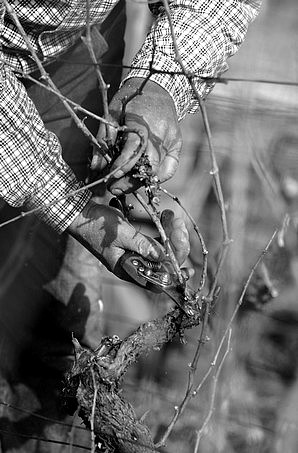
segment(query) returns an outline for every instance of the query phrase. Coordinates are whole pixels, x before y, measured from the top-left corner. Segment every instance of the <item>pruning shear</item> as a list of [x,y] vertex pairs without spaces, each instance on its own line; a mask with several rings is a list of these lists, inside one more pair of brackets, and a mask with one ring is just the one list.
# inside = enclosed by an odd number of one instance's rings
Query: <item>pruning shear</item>
[[[184,277],[183,282],[179,280],[170,261],[155,262],[146,259],[135,252],[126,251],[120,259],[118,263],[122,272],[124,271],[126,279],[144,288],[157,293],[163,292],[171,298],[185,315],[190,316],[194,313],[191,307],[197,300],[194,293],[186,287],[187,277]],[[125,196],[111,198],[109,205],[119,210],[125,215],[129,212],[129,207],[126,207]]]
[[121,267],[126,273],[127,279],[146,289],[150,290],[157,293],[163,292],[170,297],[185,315],[192,316],[194,312],[191,306],[196,300],[193,292],[189,290],[186,291],[186,277],[181,285],[171,263],[166,261],[160,262],[154,262],[146,259],[134,252],[125,252],[123,256],[120,259],[119,263]]

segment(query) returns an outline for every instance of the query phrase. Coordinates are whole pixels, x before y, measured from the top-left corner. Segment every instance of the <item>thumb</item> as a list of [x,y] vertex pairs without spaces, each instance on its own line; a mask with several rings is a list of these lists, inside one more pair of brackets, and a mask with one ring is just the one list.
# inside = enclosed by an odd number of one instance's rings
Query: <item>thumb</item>
[[160,166],[159,167],[157,174],[161,182],[167,181],[168,179],[172,178],[175,173],[176,172],[179,165],[179,161],[181,152],[181,143],[177,138],[177,143],[170,148],[171,149],[166,150],[165,157]]
[[185,223],[182,218],[176,217],[172,211],[167,209],[162,212],[161,219],[162,224],[165,231],[169,239],[172,246],[173,250],[180,265],[184,262],[189,253],[190,249],[189,240],[189,235]]

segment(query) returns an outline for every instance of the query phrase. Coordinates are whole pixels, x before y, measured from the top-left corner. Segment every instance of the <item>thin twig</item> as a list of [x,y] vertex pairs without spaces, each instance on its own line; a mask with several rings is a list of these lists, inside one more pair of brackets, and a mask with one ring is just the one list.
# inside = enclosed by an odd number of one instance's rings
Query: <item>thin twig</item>
[[[228,247],[232,241],[229,237],[226,214],[224,198],[221,184],[215,151],[213,146],[212,137],[207,114],[205,103],[199,100],[199,103],[202,116],[207,137],[211,159],[212,167],[211,172],[210,172],[213,178],[216,193],[221,216],[221,221],[223,232],[223,241],[220,256],[215,274],[207,297],[212,301],[217,287],[218,278],[224,263],[226,256]],[[193,88],[196,89],[196,88],[193,83]]]
[[225,204],[222,190],[221,183],[219,176],[219,169],[217,163],[216,156],[212,140],[212,137],[208,117],[205,103],[204,101],[200,103],[200,107],[201,111],[208,142],[210,152],[212,167],[211,172],[210,172],[213,177],[217,196],[221,214],[221,218],[223,230],[223,238],[224,244],[228,244],[230,241],[228,231],[227,221],[225,208]]
[[203,305],[204,309],[204,314],[201,331],[194,357],[193,358],[190,366],[187,391],[189,392],[190,396],[191,397],[195,395],[191,395],[191,391],[193,390],[194,381],[194,377],[197,370],[199,358],[201,354],[202,345],[206,342],[205,332],[206,332],[208,324],[209,318],[210,302],[205,300]]
[[134,195],[135,197],[140,203],[149,215],[152,220],[156,226],[159,233],[167,254],[171,262],[181,285],[183,285],[185,280],[184,279],[180,267],[169,240],[162,225],[156,210],[149,206],[139,192],[135,192]]
[[[265,79],[258,79],[243,77],[209,77],[199,76],[193,72],[191,75],[196,78],[197,81],[212,83],[219,83],[228,85],[230,82],[241,83],[253,83],[268,84],[285,86],[296,87],[298,86],[298,82],[296,81],[279,80]],[[124,64],[110,63],[96,63],[103,67],[126,69],[140,70],[147,71],[149,67]],[[173,75],[185,75],[184,71],[177,71],[157,69],[153,68],[153,72],[157,74]],[[59,56],[59,61],[69,63],[69,61]],[[82,63],[86,66],[92,66],[94,63]],[[82,64],[81,62],[79,63],[71,62],[71,64]]]
[[221,371],[226,358],[230,351],[230,347],[232,330],[230,327],[228,335],[227,347],[225,352],[218,367],[217,371],[213,377],[212,390],[209,409],[208,413],[204,421],[202,426],[198,432],[197,430],[196,442],[195,446],[194,453],[198,453],[199,444],[203,434],[212,417],[215,407],[215,399],[218,380]]
[[[12,438],[19,437],[31,440],[36,440],[40,442],[52,443],[53,444],[60,445],[69,446],[69,443],[67,442],[51,439],[39,437],[40,436],[34,436],[29,434],[21,433],[15,431],[11,431],[0,428],[0,433],[2,433],[6,435],[11,435]],[[73,444],[73,447],[82,449],[90,451],[90,448],[82,445],[77,444]]]
[[[79,111],[96,120],[110,127],[115,129],[119,132],[122,132],[126,130],[126,126],[120,126],[88,110],[83,107],[62,94],[62,93],[55,90],[50,86],[44,84],[28,74],[18,71],[18,73],[22,78],[27,79],[32,82],[50,92],[56,95],[59,99],[64,101],[68,103],[73,106],[74,111]],[[0,58],[0,62],[4,62],[5,60]]]
[[143,94],[143,90],[146,85],[148,82],[152,74],[150,71],[149,74],[141,83],[140,86],[136,89],[134,93],[133,93],[129,96],[127,96],[121,100],[122,104],[122,108],[120,118],[120,125],[122,125],[124,124],[126,112],[126,108],[129,102],[131,102],[134,98]]
[[203,317],[200,338],[196,349],[196,353],[192,363],[189,364],[188,383],[186,391],[183,399],[179,406],[177,404],[174,408],[174,414],[163,435],[156,445],[157,448],[164,446],[168,438],[172,432],[177,422],[180,417],[184,412],[190,400],[194,396],[193,392],[194,378],[201,349],[201,345],[202,345],[204,341],[203,339],[206,327],[207,326],[208,314],[207,310],[205,310]]
[[277,233],[277,230],[275,230],[271,237],[266,246],[259,257],[258,258],[256,262],[253,266],[245,283],[240,296],[229,321],[223,334],[216,354],[214,359],[213,362],[217,360],[219,352],[222,346],[222,345],[226,338],[234,320],[241,306],[249,284],[254,274],[257,267],[264,257],[272,243]]
[[0,401],[0,405],[2,405],[6,407],[17,411],[23,413],[30,415],[30,417],[32,417],[52,423],[60,425],[67,427],[79,429],[86,431],[87,429],[86,427],[82,426],[75,425],[68,423],[62,422],[58,420],[37,414],[29,410],[15,406],[15,405],[8,403],[4,401]]
[[[83,42],[86,46],[88,50],[91,59],[94,65],[95,70],[99,84],[100,93],[101,93],[104,117],[107,121],[109,118],[108,93],[109,86],[106,84],[101,72],[99,65],[97,61],[93,45],[91,34],[90,8],[90,0],[86,0],[86,37],[81,38]],[[106,143],[109,149],[112,145],[112,140],[111,129],[108,123],[105,123],[106,131]]]
[[203,237],[201,233],[197,224],[192,216],[189,212],[182,204],[178,197],[172,194],[166,189],[160,186],[160,190],[168,196],[180,206],[180,207],[184,212],[192,224],[193,227],[198,237],[201,244],[203,259],[202,271],[199,286],[196,292],[200,293],[204,286],[207,274],[208,256],[208,251]]

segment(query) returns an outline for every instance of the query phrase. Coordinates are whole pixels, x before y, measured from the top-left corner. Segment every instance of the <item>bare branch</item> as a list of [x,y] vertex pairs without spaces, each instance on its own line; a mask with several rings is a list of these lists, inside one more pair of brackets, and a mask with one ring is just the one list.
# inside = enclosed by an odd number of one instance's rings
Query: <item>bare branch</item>
[[150,207],[143,198],[139,192],[135,192],[134,195],[149,215],[152,220],[156,226],[159,233],[162,241],[165,247],[166,253],[167,253],[175,271],[181,285],[185,284],[184,283],[184,279],[181,272],[180,267],[172,248],[169,240],[160,221],[159,217],[156,210],[153,206]]
[[216,361],[218,357],[219,352],[222,346],[222,345],[226,338],[234,320],[243,302],[243,300],[249,284],[254,274],[256,269],[268,251],[277,233],[277,230],[275,230],[263,251],[252,268],[247,279],[245,284],[243,288],[239,299],[234,309],[230,319],[227,325],[219,345],[217,353],[215,356],[214,360]]
[[229,330],[227,343],[227,347],[225,352],[218,367],[216,374],[213,376],[212,389],[211,397],[210,401],[210,405],[208,413],[204,421],[202,426],[198,432],[197,433],[196,442],[195,446],[194,453],[198,453],[199,444],[203,434],[212,417],[215,407],[215,399],[218,380],[218,378],[222,369],[224,363],[227,356],[230,351],[230,347],[232,330],[231,327]]
[[[117,126],[112,122],[107,120],[101,116],[97,115],[78,104],[65,96],[60,92],[58,92],[50,86],[46,85],[28,74],[21,72],[17,72],[21,77],[31,81],[32,82],[50,92],[54,94],[60,99],[64,101],[73,106],[74,111],[79,111],[94,119],[115,129],[119,132],[125,131],[127,126]],[[3,59],[0,58],[0,62],[5,62],[6,65],[8,63]]]
[[178,197],[172,194],[166,189],[160,186],[160,190],[175,201],[181,208],[184,212],[192,224],[193,227],[198,237],[201,244],[203,259],[203,263],[202,270],[199,287],[198,286],[197,292],[200,293],[204,287],[207,274],[208,256],[208,251],[203,237],[201,233],[197,224],[192,216],[187,209],[185,209]]
[[[86,9],[87,13],[86,22],[87,26],[86,27],[86,37],[82,37],[82,41],[83,41],[87,48],[94,66],[99,84],[100,91],[101,93],[103,110],[104,114],[104,118],[108,121],[109,117],[108,92],[109,86],[106,84],[99,67],[94,50],[93,44],[91,36],[90,10],[90,0],[86,0]],[[106,143],[108,148],[112,147],[111,128],[108,122],[105,122],[106,130]]]
[[158,448],[165,445],[167,440],[171,434],[177,422],[180,417],[184,412],[190,400],[193,396],[194,377],[197,367],[197,365],[201,349],[201,345],[203,344],[203,338],[207,324],[208,318],[208,313],[205,305],[202,320],[202,324],[200,337],[196,351],[193,361],[189,365],[188,381],[187,388],[185,392],[185,396],[179,406],[177,404],[174,408],[174,412],[173,416],[168,425],[161,439],[156,443],[156,447]]

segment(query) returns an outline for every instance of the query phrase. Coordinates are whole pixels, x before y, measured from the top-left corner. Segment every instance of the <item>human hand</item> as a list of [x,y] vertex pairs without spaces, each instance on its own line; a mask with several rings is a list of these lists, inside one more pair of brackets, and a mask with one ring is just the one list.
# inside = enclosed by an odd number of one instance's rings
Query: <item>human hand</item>
[[120,210],[107,206],[98,204],[90,200],[83,210],[75,219],[68,229],[68,232],[74,237],[105,265],[108,269],[120,278],[125,278],[121,272],[121,268],[117,264],[122,255],[127,251],[135,252],[148,260],[155,261],[161,260],[165,257],[163,248],[158,242],[136,231],[134,227],[126,220]]
[[[178,166],[182,143],[181,134],[173,101],[169,94],[159,85],[149,80],[145,85],[141,94],[136,96],[126,105],[123,123],[131,132],[125,133],[125,141],[121,153],[112,164],[111,171],[121,166],[110,185],[110,191],[116,195],[133,191],[140,186],[140,181],[132,176],[135,171],[131,171],[143,153],[147,156],[151,165],[153,174],[162,182],[172,177]],[[117,123],[121,122],[122,100],[136,93],[144,79],[140,78],[134,78],[128,80],[115,95],[109,107],[112,122]],[[102,170],[106,167],[107,163],[98,150],[94,149],[91,170]],[[97,139],[102,146],[106,147],[106,133],[105,126],[101,125],[98,132]],[[111,129],[112,143],[116,143],[117,135],[116,129]],[[144,142],[144,149],[141,145],[141,139],[137,132],[142,135]]]
[[[114,208],[98,204],[91,200],[85,207],[83,211],[78,215],[68,229],[68,232],[73,236],[95,256],[112,272],[120,278],[125,279],[125,273],[121,273],[121,268],[118,264],[121,257],[127,251],[135,252],[148,260],[155,261],[161,261],[166,259],[165,253],[163,248],[157,241],[138,232],[135,229],[130,223],[126,221],[121,211]],[[169,239],[178,262],[180,266],[185,260],[189,253],[189,235],[183,219],[175,217],[173,212],[169,210],[164,210],[161,216],[161,222]]]

